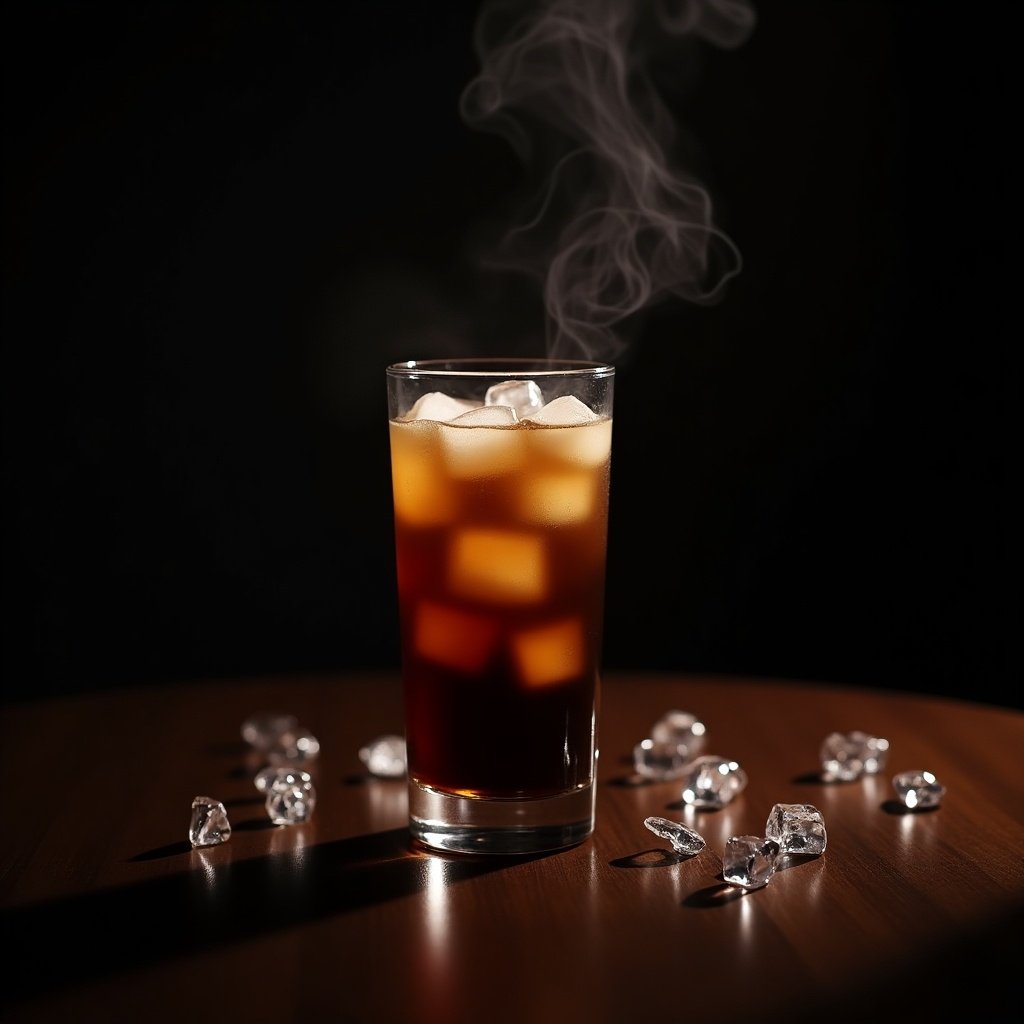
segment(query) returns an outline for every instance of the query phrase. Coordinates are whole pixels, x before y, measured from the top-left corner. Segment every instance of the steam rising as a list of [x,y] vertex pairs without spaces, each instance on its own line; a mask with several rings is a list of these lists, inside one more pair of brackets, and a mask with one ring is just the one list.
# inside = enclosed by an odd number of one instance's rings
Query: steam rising
[[461,97],[461,113],[467,124],[505,137],[524,161],[544,174],[542,195],[530,217],[506,236],[498,264],[540,276],[548,322],[548,351],[553,355],[610,359],[625,346],[618,328],[626,318],[671,295],[703,305],[718,301],[727,282],[742,269],[739,249],[713,222],[710,196],[696,180],[669,164],[675,126],[645,67],[652,45],[693,36],[721,47],[736,47],[749,36],[756,18],[745,0],[539,0],[491,0],[483,5],[476,27],[475,46],[481,69]]

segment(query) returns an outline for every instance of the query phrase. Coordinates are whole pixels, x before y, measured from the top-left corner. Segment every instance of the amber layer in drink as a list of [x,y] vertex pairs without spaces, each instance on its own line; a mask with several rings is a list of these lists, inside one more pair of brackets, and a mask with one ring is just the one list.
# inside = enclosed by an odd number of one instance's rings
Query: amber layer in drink
[[390,426],[408,755],[411,780],[443,790],[482,797],[530,797],[564,792],[592,782],[595,719],[601,649],[611,434],[610,419],[569,426],[522,423],[500,427],[465,426],[431,421],[392,421]]

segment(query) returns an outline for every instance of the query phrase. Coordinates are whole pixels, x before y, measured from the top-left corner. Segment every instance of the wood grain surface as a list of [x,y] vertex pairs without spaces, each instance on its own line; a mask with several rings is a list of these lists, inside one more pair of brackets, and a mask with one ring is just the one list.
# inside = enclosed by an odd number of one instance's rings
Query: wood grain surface
[[[1024,713],[930,697],[776,681],[621,673],[606,678],[602,697],[597,831],[567,852],[519,859],[437,856],[409,847],[404,782],[366,778],[357,750],[376,735],[401,731],[400,687],[394,674],[357,675],[214,681],[14,705],[1,710],[0,751],[6,794],[0,861],[0,920],[5,941],[2,1017],[11,1021],[267,1021],[340,1022],[589,1021],[612,1024],[640,1021],[883,1021],[954,1018],[955,1000],[970,999],[970,1019],[1017,1020],[1024,880]],[[723,810],[695,812],[682,806],[679,782],[636,784],[630,753],[661,713],[674,708],[695,712],[708,726],[708,751],[738,760],[750,778],[746,790]],[[274,827],[266,816],[239,726],[248,715],[269,708],[291,712],[322,741],[313,770],[318,800],[313,819],[303,826]],[[762,832],[776,802],[812,803],[824,814],[829,843],[822,857],[784,859],[767,888],[745,893],[722,883],[720,857],[728,836]],[[857,729],[890,739],[889,763],[880,775],[825,785],[818,776],[818,747],[827,733]],[[193,850],[187,839],[191,799],[201,793],[224,801],[235,831],[223,846]],[[940,809],[912,814],[895,805],[891,774],[919,768],[932,770],[948,790]],[[642,825],[648,814],[685,820],[708,840],[703,853],[684,860]]]

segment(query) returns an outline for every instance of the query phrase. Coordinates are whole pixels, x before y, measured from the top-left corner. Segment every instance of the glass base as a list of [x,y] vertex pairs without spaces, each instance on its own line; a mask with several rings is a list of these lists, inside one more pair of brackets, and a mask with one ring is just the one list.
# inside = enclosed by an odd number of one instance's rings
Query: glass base
[[554,851],[579,844],[594,831],[595,787],[591,785],[544,799],[494,799],[472,798],[440,791],[409,781],[409,822],[413,840],[433,849],[464,854],[520,855]]

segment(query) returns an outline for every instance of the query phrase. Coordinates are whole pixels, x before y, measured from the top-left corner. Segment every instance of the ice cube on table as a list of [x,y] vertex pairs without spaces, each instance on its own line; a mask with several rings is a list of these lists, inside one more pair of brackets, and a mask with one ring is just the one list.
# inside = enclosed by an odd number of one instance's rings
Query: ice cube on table
[[683,748],[686,756],[693,757],[699,754],[706,744],[706,726],[697,716],[689,712],[674,709],[664,713],[652,726],[650,737],[655,743],[674,744]]
[[508,408],[482,408],[462,416],[440,430],[442,457],[445,473],[456,479],[468,480],[506,475],[519,468],[528,453],[521,432],[505,429],[514,422],[514,413]]
[[917,769],[899,773],[892,778],[893,786],[901,803],[909,809],[927,809],[939,806],[946,791],[944,787],[931,771]]
[[[582,467],[595,467],[607,462],[611,455],[612,423],[608,418],[580,425],[574,425],[565,429],[534,429],[529,431],[527,441],[536,457]],[[532,416],[524,422],[538,422]]]
[[301,824],[309,820],[315,808],[316,800],[316,791],[310,773],[296,768],[280,768],[269,782],[266,790],[265,807],[270,820],[277,825],[288,825]]
[[456,398],[440,392],[431,392],[420,396],[408,412],[399,419],[408,421],[417,420],[430,420],[442,422],[447,422],[472,409],[480,407],[481,403],[470,400]]
[[727,840],[722,860],[723,868],[723,880],[729,884],[747,889],[758,889],[767,885],[775,870],[776,861],[780,851],[780,844],[769,838],[764,838],[751,835],[732,836]]
[[485,406],[505,406],[513,409],[520,419],[543,408],[544,400],[540,387],[533,380],[510,380],[489,387],[485,395]]
[[820,760],[823,780],[828,782],[841,781],[852,781],[864,775],[877,773],[886,763],[889,745],[886,739],[872,736],[862,731],[832,732],[823,741],[820,750]]
[[652,816],[644,819],[644,825],[656,835],[669,841],[675,851],[690,856],[700,853],[706,845],[704,838],[698,833],[681,822],[672,821],[662,817]]
[[476,528],[455,531],[450,543],[447,571],[447,587],[452,594],[468,599],[504,605],[518,605],[534,603],[546,595],[548,584],[547,554],[542,538],[530,533],[487,528]]
[[431,601],[421,601],[415,608],[413,629],[414,645],[417,655],[452,669],[467,673],[477,673],[485,666],[494,651],[498,636],[498,624],[490,617]]
[[445,525],[454,519],[457,509],[455,493],[446,481],[442,462],[439,456],[438,426],[433,423],[392,423],[390,430],[390,443],[394,512],[395,518],[415,527],[429,527]]
[[685,772],[689,763],[686,749],[675,742],[660,742],[649,736],[636,744],[633,751],[633,763],[636,774],[652,781],[668,781],[681,777]]
[[699,756],[691,762],[688,768],[681,795],[684,802],[695,807],[706,809],[720,809],[730,802],[746,788],[748,778],[738,762],[712,754]]
[[359,750],[359,757],[371,775],[382,778],[399,778],[407,773],[407,751],[404,737],[392,734],[386,734],[375,738]]
[[540,525],[568,525],[585,521],[594,509],[595,485],[593,474],[585,472],[536,473],[524,479],[516,495],[517,518],[526,523]]
[[274,745],[280,735],[298,725],[297,719],[293,715],[271,711],[263,711],[249,716],[241,725],[241,733],[244,740],[258,751],[265,751]]
[[280,734],[274,744],[266,750],[266,756],[272,765],[282,766],[309,763],[318,757],[320,749],[320,742],[308,728],[297,726]]
[[824,852],[827,842],[826,830],[822,813],[812,804],[801,804],[777,803],[772,809],[766,823],[765,837],[777,841],[783,854],[819,855]]
[[224,804],[214,798],[199,795],[194,798],[191,805],[191,816],[189,832],[189,839],[192,847],[204,847],[222,844],[230,838],[232,831]]
[[571,617],[513,634],[511,644],[520,679],[526,687],[535,688],[556,685],[579,677],[583,671],[585,660],[584,654],[585,638],[581,620]]

